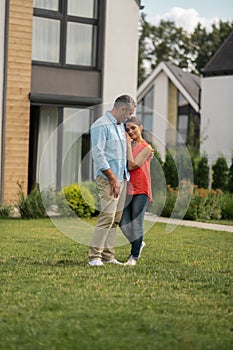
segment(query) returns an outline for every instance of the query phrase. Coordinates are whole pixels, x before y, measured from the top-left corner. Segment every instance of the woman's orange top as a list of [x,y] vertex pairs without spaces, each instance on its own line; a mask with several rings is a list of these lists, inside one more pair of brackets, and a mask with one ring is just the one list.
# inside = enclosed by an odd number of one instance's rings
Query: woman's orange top
[[[152,202],[151,180],[150,173],[150,165],[151,157],[149,156],[142,165],[138,168],[134,169],[130,171],[130,180],[128,183],[128,187],[127,191],[129,195],[144,194],[146,194],[149,198],[150,202]],[[132,149],[132,153],[134,158],[142,151],[142,149],[148,146],[148,144],[144,139],[142,142],[135,145]]]

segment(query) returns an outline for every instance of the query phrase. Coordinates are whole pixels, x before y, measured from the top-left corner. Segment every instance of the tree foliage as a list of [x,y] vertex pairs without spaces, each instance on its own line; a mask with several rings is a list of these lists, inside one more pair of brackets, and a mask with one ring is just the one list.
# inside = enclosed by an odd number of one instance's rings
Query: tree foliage
[[215,189],[220,189],[224,192],[227,191],[228,183],[228,177],[229,171],[228,166],[226,160],[224,156],[219,156],[215,163],[212,167],[213,173],[213,177],[212,188]]
[[209,183],[209,171],[208,160],[207,155],[202,155],[199,162],[198,163],[197,167],[196,174],[195,184],[200,188],[206,188],[207,190]]
[[139,42],[138,77],[138,84],[140,85],[146,77],[160,62],[165,61],[194,73],[199,74],[219,47],[229,35],[233,29],[233,22],[226,22],[220,21],[218,25],[212,24],[210,31],[207,31],[199,22],[192,33],[188,33],[181,27],[176,26],[173,21],[169,21],[161,20],[158,26],[153,25],[147,21],[146,16],[143,12],[140,19]]

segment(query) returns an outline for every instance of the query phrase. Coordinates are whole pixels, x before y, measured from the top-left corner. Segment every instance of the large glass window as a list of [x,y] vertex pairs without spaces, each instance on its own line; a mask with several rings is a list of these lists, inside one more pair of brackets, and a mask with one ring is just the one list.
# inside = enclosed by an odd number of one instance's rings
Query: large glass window
[[98,17],[97,12],[98,0],[34,0],[33,38],[32,53],[32,59],[35,61],[44,62],[48,64],[55,64],[60,66],[71,65],[90,67],[96,67],[97,63],[97,43],[98,37],[97,33],[98,29]]
[[178,120],[178,143],[185,143],[185,145],[187,141],[188,123],[188,115],[179,115]]
[[91,121],[91,109],[70,108],[52,107],[40,107],[38,127],[38,144],[32,148],[37,149],[37,155],[33,155],[37,158],[36,171],[36,182],[39,182],[43,188],[54,188],[59,189],[64,186],[86,180],[92,179],[92,166],[89,141],[90,141],[89,133]]
[[32,50],[33,54],[32,59],[34,60],[50,62],[54,62],[58,63],[60,54],[59,52],[60,34],[60,21],[52,19],[37,17],[33,17],[33,43]]
[[[36,178],[36,182],[40,181],[43,186],[43,188],[47,187],[56,188],[56,175],[57,153],[57,134],[55,131],[58,125],[58,109],[53,107],[40,107],[38,139],[37,152]],[[43,165],[46,164],[46,166]]]
[[67,11],[68,15],[83,17],[92,18],[97,18],[97,1],[95,0],[68,0],[68,7]]
[[66,63],[69,64],[81,65],[90,66],[95,66],[95,48],[92,44],[96,42],[96,27],[91,25],[84,24],[73,22],[68,22],[67,27],[67,42],[66,59]]
[[178,108],[177,131],[178,131],[177,138],[177,144],[182,144],[184,143],[194,150],[198,150],[199,148],[200,128],[200,116],[192,107],[181,93],[179,91],[178,96]]
[[146,141],[151,141],[151,134],[153,126],[153,117],[154,97],[154,88],[152,87],[141,100],[137,108],[137,114],[142,123],[144,127],[144,137],[148,140]]
[[83,110],[72,108],[64,108],[63,125],[62,159],[61,182],[62,187],[69,184],[76,183],[82,178],[82,154],[83,154],[82,150],[83,136],[87,133],[89,133],[90,125],[90,110],[88,109]]
[[53,10],[57,11],[59,6],[59,0],[34,0],[34,8],[38,8],[42,9]]

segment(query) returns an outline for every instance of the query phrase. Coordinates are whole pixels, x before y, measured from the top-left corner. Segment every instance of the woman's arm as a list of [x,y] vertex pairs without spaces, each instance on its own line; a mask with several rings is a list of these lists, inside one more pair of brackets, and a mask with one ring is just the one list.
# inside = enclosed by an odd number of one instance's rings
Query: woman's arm
[[147,147],[143,148],[135,158],[133,157],[131,140],[127,139],[127,154],[128,166],[128,170],[133,170],[138,168],[146,161],[148,157],[150,157],[153,151],[152,147],[149,144]]

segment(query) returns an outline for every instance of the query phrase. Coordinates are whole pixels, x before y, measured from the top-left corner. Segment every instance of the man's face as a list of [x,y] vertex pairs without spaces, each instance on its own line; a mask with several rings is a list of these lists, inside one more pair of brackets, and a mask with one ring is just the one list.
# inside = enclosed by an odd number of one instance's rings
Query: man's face
[[129,119],[133,117],[135,112],[135,108],[134,106],[128,107],[124,106],[122,107],[121,108],[121,112],[119,116],[119,121],[123,122],[127,119]]

